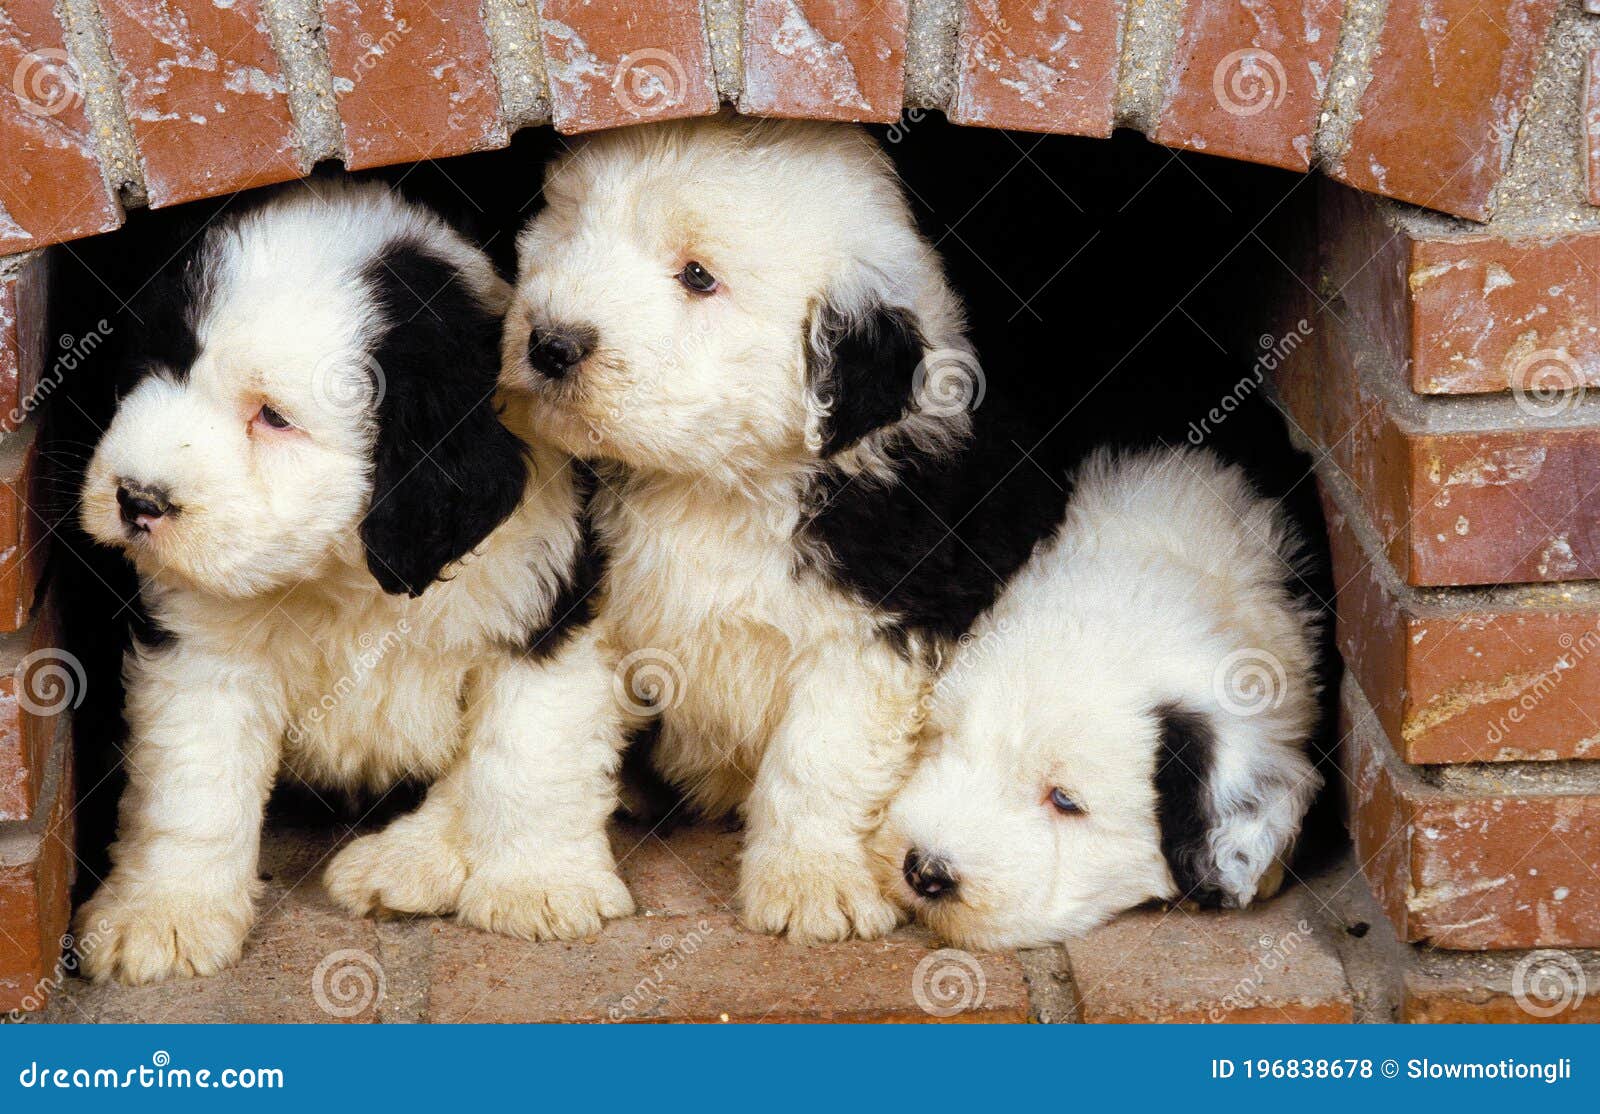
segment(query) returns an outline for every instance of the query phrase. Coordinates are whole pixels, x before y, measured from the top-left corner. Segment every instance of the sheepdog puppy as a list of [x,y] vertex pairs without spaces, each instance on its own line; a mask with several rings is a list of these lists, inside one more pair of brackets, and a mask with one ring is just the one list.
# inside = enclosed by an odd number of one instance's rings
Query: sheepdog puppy
[[117,411],[88,464],[80,520],[93,539],[124,551],[140,573],[141,636],[126,658],[129,778],[110,875],[80,915],[103,941],[85,960],[90,975],[135,983],[214,972],[237,959],[253,917],[263,805],[278,775],[332,790],[385,790],[401,778],[435,780],[421,809],[343,848],[325,874],[332,896],[352,912],[456,913],[471,925],[531,938],[584,936],[633,908],[604,835],[623,735],[607,668],[587,624],[593,576],[583,525],[584,485],[565,454],[518,439],[524,416],[495,397],[501,317],[510,292],[483,256],[433,215],[381,188],[324,184],[300,188],[212,226],[153,281],[124,367]]
[[881,871],[897,898],[920,919],[959,946],[986,948],[1043,945],[1081,933],[1125,909],[1153,899],[1238,907],[1275,892],[1305,812],[1322,781],[1303,751],[1317,721],[1318,616],[1297,588],[1302,546],[1277,504],[1256,495],[1244,473],[1208,452],[1160,450],[1138,455],[1092,457],[1077,477],[1064,523],[974,627],[935,687],[925,753],[873,843]]
[[655,763],[702,814],[740,813],[747,827],[737,896],[748,927],[808,941],[881,936],[897,923],[898,911],[874,876],[866,843],[911,765],[935,665],[1061,515],[1059,495],[1036,500],[1015,483],[986,501],[1011,466],[994,467],[971,404],[984,385],[938,257],[917,230],[888,161],[864,131],[843,126],[721,118],[628,128],[590,138],[548,170],[545,208],[522,234],[517,295],[506,321],[504,384],[532,393],[537,431],[570,451],[599,461],[595,527],[608,559],[604,622],[624,663],[637,667],[636,708],[660,719]]

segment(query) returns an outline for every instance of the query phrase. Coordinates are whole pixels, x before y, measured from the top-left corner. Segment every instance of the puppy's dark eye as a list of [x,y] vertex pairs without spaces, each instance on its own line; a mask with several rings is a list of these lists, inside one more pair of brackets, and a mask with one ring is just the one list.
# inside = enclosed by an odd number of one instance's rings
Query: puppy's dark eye
[[293,428],[293,423],[269,405],[263,404],[255,418],[265,425],[273,429],[284,430]]
[[699,262],[691,261],[676,276],[679,282],[692,292],[706,294],[714,292],[719,286],[718,280]]
[[1085,810],[1066,792],[1059,788],[1052,788],[1049,798],[1050,803],[1060,812],[1067,815],[1079,815]]

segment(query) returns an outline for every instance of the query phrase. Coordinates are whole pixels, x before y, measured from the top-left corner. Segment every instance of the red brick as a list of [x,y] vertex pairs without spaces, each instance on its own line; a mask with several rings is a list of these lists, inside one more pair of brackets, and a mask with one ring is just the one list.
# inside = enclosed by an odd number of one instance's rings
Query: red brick
[[1533,77],[1538,54],[1557,7],[1555,0],[1390,0],[1370,81],[1362,96],[1348,147],[1333,175],[1349,185],[1480,221],[1491,215],[1493,192],[1507,163]]
[[1244,910],[1191,913],[1179,907],[1131,912],[1067,945],[1084,1023],[1349,1023],[1352,1019],[1352,997],[1328,927],[1309,891],[1294,886],[1276,898]]
[[892,122],[898,120],[903,103],[907,1],[899,0],[746,0],[744,30],[744,82],[739,111],[756,115],[851,121]]
[[958,86],[950,116],[956,123],[1042,132],[1059,132],[1103,137],[1111,135],[1124,0],[1079,1],[1043,4],[1030,0],[969,0],[964,6],[958,46]]
[[11,433],[20,426],[34,407],[36,391],[43,373],[47,348],[47,325],[46,300],[48,281],[48,254],[36,253],[0,264],[0,433]]
[[1233,1],[1185,5],[1182,30],[1155,137],[1160,143],[1303,171],[1310,167],[1311,145],[1336,44],[1343,10],[1343,0],[1312,0],[1304,4],[1266,4]]
[[109,230],[121,224],[121,212],[102,175],[86,117],[81,82],[64,49],[64,36],[50,0],[9,0],[0,11],[0,128],[0,149],[6,153],[0,164],[0,253],[11,253]]
[[1585,113],[1584,117],[1586,182],[1588,199],[1591,205],[1600,205],[1600,49],[1593,49],[1588,56],[1585,72]]
[[1499,762],[1600,757],[1600,724],[1588,710],[1600,704],[1600,596],[1588,585],[1467,592],[1418,591],[1400,583],[1363,519],[1359,500],[1344,480],[1331,472],[1319,477],[1329,531],[1338,596],[1338,639],[1344,659],[1369,696],[1386,734],[1397,742],[1402,759],[1411,763]]
[[644,6],[623,0],[541,0],[542,42],[550,86],[554,123],[559,131],[571,134],[653,120],[714,114],[719,104],[699,5],[651,3]]
[[380,5],[350,0],[324,0],[324,23],[347,153],[346,166],[355,169],[450,156],[505,146],[508,139],[479,0],[388,0]]
[[45,782],[49,749],[60,713],[78,705],[84,695],[85,677],[77,660],[58,647],[59,635],[52,609],[45,608],[27,629],[0,635],[0,822],[28,821],[34,817]]
[[641,915],[609,924],[597,937],[586,941],[530,944],[445,923],[434,926],[429,1020],[436,1022],[719,1021],[1026,1021],[1030,1011],[1021,965],[1014,956],[939,953],[937,944],[910,928],[886,940],[807,947],[741,929],[729,906],[737,880],[739,835],[713,826],[684,827],[663,838],[623,825],[612,840],[622,874],[634,895]]
[[1458,955],[1424,950],[1403,979],[1402,1020],[1409,1023],[1600,1023],[1600,960],[1592,953],[1556,950],[1490,955]]
[[64,975],[60,960],[70,915],[69,892],[75,870],[72,826],[69,731],[63,719],[54,737],[53,756],[44,796],[50,807],[33,823],[0,825],[0,1011],[41,1009]]
[[1401,762],[1360,688],[1347,676],[1343,695],[1341,765],[1348,782],[1349,820],[1357,857],[1376,896],[1402,939],[1457,950],[1528,948],[1592,947],[1600,943],[1600,894],[1594,864],[1600,861],[1600,766],[1584,763],[1439,768],[1426,774]]
[[259,0],[233,0],[225,6],[208,0],[106,0],[101,7],[112,52],[120,67],[123,99],[142,159],[150,202],[154,207],[282,181],[303,174],[285,85],[267,32]]
[[0,443],[0,631],[16,630],[28,621],[45,564],[46,552],[44,524],[35,509],[36,427],[7,435]]

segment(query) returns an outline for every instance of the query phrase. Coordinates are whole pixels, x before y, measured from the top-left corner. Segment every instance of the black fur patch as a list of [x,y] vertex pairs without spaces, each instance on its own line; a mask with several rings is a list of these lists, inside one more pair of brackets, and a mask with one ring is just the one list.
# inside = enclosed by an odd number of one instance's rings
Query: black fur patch
[[385,591],[418,596],[434,582],[446,565],[468,553],[515,510],[524,492],[528,468],[521,442],[497,419],[493,397],[499,372],[501,322],[482,305],[458,270],[413,243],[396,243],[369,266],[365,277],[390,327],[370,355],[382,371],[384,394],[377,407],[378,430],[374,459],[372,507],[360,528],[371,572]]
[[908,309],[880,305],[865,316],[850,319],[829,305],[821,306],[810,338],[827,346],[828,352],[818,352],[815,343],[808,345],[813,391],[829,405],[823,426],[823,456],[830,456],[850,446],[872,431],[899,420],[910,406],[916,368],[923,357],[924,345],[916,320]]
[[603,578],[607,562],[607,554],[594,526],[592,512],[592,500],[597,481],[593,471],[585,464],[574,460],[571,465],[580,502],[580,532],[578,549],[550,611],[547,624],[531,633],[527,643],[528,656],[535,662],[542,662],[554,656],[573,635],[593,620],[596,604],[595,595]]
[[1211,825],[1206,795],[1216,742],[1214,729],[1204,715],[1170,705],[1154,709],[1160,721],[1160,746],[1156,756],[1155,782],[1163,853],[1176,882],[1179,901],[1193,901],[1206,908],[1222,907],[1226,896],[1214,882],[1215,871],[1207,838]]
[[992,603],[1040,542],[1061,524],[1067,501],[1065,485],[1025,456],[1008,434],[1021,428],[1002,416],[989,417],[981,411],[974,416],[973,442],[950,456],[937,456],[906,448],[898,450],[897,481],[887,485],[828,468],[817,474],[808,493],[801,529],[802,552],[820,549],[827,557],[818,570],[883,615],[887,629],[900,640],[913,633],[945,639],[959,638]]
[[186,380],[201,351],[197,330],[211,299],[218,252],[215,238],[226,234],[218,229],[199,236],[156,274],[130,307],[134,316],[130,337],[117,362],[117,395],[128,393],[146,374],[163,373],[181,382]]

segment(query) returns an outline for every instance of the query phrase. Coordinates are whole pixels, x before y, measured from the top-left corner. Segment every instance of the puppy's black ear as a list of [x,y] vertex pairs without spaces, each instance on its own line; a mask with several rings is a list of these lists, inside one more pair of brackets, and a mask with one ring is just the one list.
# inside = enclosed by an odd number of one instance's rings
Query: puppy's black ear
[[[1155,777],[1162,850],[1175,884],[1177,901],[1193,901],[1204,907],[1247,907],[1257,896],[1270,897],[1282,879],[1282,865],[1292,851],[1303,817],[1322,780],[1302,752],[1252,733],[1240,732],[1232,739],[1222,737],[1211,717],[1170,704],[1155,710],[1160,725]],[[1224,731],[1236,727],[1224,718]]]
[[414,244],[396,244],[372,264],[366,277],[382,309],[388,328],[371,353],[379,392],[371,506],[361,529],[369,569],[386,592],[420,595],[448,564],[469,552],[516,509],[526,485],[527,466],[523,444],[499,421],[493,403],[499,368],[500,318],[482,303],[459,269]]
[[821,431],[824,458],[849,447],[874,430],[898,421],[911,408],[917,369],[924,357],[925,341],[912,311],[876,300],[862,312],[846,313],[828,301],[818,306],[808,324],[808,384],[825,411]]

